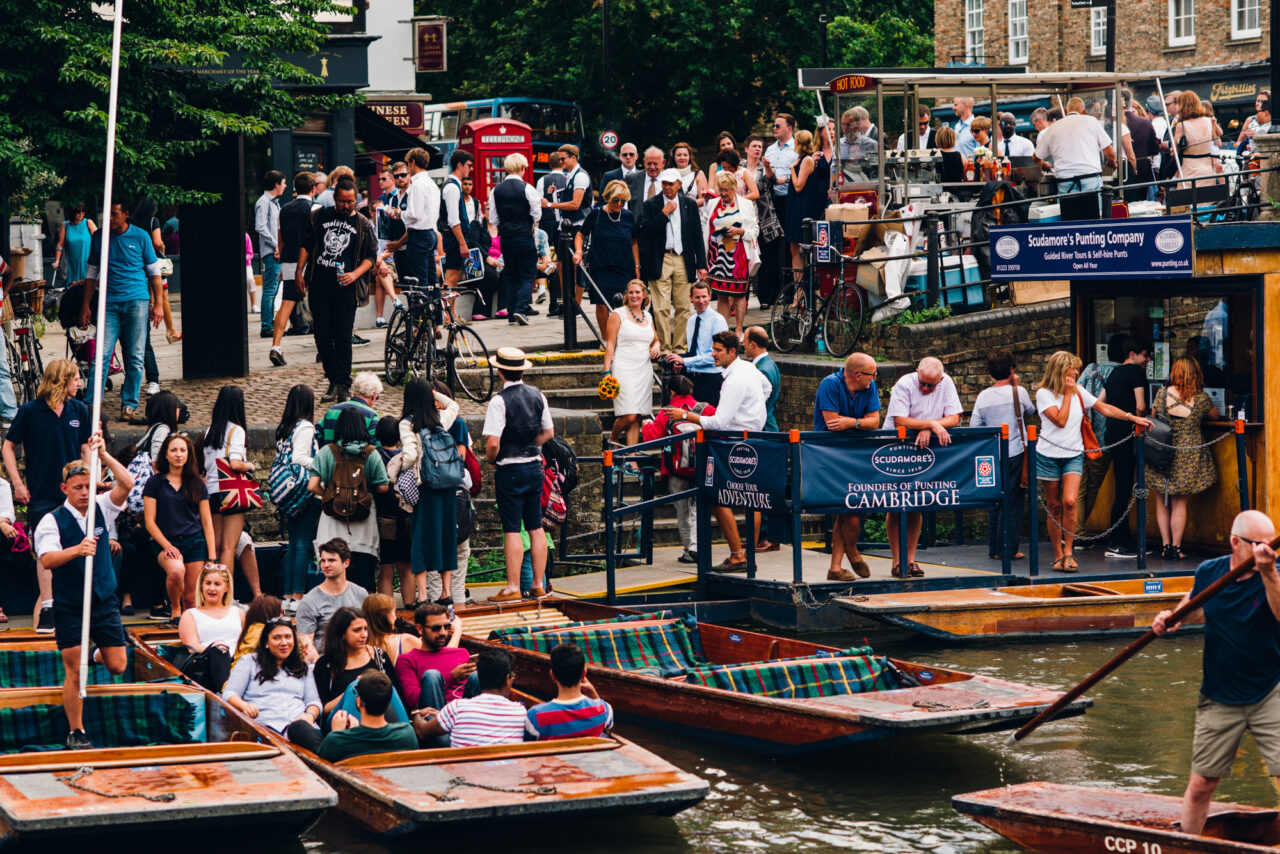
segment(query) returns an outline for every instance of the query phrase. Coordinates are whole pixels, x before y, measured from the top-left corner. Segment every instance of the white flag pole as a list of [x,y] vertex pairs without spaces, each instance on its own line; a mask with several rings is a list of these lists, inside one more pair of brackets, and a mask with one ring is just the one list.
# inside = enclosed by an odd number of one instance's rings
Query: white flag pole
[[[116,127],[123,12],[123,0],[115,0],[114,11],[107,122],[107,134],[103,199],[106,206],[98,264],[99,268],[93,381],[98,384],[93,390],[92,431],[96,433],[101,423],[104,358],[102,343],[106,309],[106,295],[109,274],[110,216],[113,194]],[[80,677],[79,695],[84,698],[87,692],[89,661],[89,631],[93,584],[93,560],[85,559],[82,611]],[[90,490],[89,505],[86,511],[86,536],[92,536],[95,529],[97,487],[100,477],[100,458],[95,452],[90,459]],[[106,547],[105,543],[98,543],[98,548]]]

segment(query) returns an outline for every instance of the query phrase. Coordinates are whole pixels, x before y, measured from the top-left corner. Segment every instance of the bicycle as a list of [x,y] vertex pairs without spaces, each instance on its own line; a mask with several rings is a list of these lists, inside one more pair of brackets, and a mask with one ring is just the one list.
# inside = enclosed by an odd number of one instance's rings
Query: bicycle
[[[496,372],[489,357],[489,352],[478,334],[470,326],[458,321],[452,305],[462,292],[422,288],[414,277],[404,277],[402,290],[406,298],[405,305],[397,304],[388,323],[384,354],[384,373],[389,384],[403,384],[409,377],[444,378],[453,394],[460,390],[472,400],[484,403],[491,398],[496,381]],[[436,345],[436,328],[443,313],[447,335],[443,350]]]
[[782,290],[771,311],[771,335],[779,351],[788,353],[812,338],[817,327],[817,319],[821,318],[826,349],[832,357],[843,358],[851,353],[859,340],[865,319],[866,302],[861,289],[846,279],[847,267],[857,262],[851,257],[837,252],[839,263],[838,274],[828,282],[821,282],[815,296],[814,279],[816,267],[811,258],[812,246],[802,243],[805,265],[804,282],[791,282]]
[[40,387],[40,378],[44,373],[44,364],[40,356],[39,333],[36,328],[35,317],[39,313],[36,308],[44,291],[43,285],[22,289],[22,283],[17,283],[9,292],[9,301],[13,309],[12,338],[8,338],[5,343],[9,356],[9,373],[13,380],[13,387],[19,406],[36,399],[36,394]]

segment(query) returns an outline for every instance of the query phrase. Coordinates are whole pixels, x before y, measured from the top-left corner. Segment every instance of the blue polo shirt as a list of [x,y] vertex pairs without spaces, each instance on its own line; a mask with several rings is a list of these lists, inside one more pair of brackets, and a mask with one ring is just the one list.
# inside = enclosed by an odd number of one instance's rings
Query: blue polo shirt
[[37,399],[21,406],[18,410],[6,438],[22,448],[26,485],[31,494],[29,511],[46,512],[62,504],[65,498],[60,488],[62,467],[68,462],[81,458],[81,449],[91,436],[90,411],[82,402],[72,399],[65,401],[61,415],[55,414],[44,400]]
[[863,418],[870,413],[879,411],[881,407],[876,382],[872,381],[867,389],[851,394],[845,384],[843,368],[823,379],[819,386],[815,402],[813,428],[814,432],[828,430],[822,411],[833,411],[843,417]]
[[[150,299],[148,280],[150,268],[158,274],[158,263],[151,237],[139,227],[130,225],[123,234],[111,234],[108,257],[107,304]],[[100,242],[102,233],[111,231],[108,226],[95,232],[92,239],[89,260],[88,278],[98,278],[98,264],[101,249]]]
[[[1205,697],[1226,705],[1246,705],[1261,701],[1280,681],[1280,623],[1270,609],[1261,577],[1255,573],[1246,580],[1233,582],[1203,607],[1206,634],[1203,658],[1203,677],[1201,692]],[[1191,596],[1197,595],[1230,570],[1230,559],[1229,555],[1202,562],[1197,570]]]

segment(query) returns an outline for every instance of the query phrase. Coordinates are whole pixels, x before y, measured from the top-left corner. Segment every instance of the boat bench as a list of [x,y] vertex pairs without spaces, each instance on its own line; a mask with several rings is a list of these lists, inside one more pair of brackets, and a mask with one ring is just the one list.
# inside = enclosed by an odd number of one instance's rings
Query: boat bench
[[757,696],[797,699],[864,693],[897,689],[901,684],[894,670],[885,657],[874,656],[868,646],[808,657],[728,665],[710,665],[687,669],[686,682]]
[[[84,721],[87,737],[98,748],[195,743],[205,741],[207,731],[205,696],[197,692],[175,692],[166,690],[152,693],[91,695],[85,698]],[[55,703],[0,707],[0,753],[63,750],[69,727],[63,707]]]
[[580,647],[588,664],[654,675],[666,676],[705,665],[698,641],[696,623],[690,618],[674,618],[667,611],[656,614],[633,615],[617,619],[575,623],[569,625],[543,628],[519,626],[495,630],[488,637],[517,648],[548,654],[560,643],[574,643]]
[[[0,688],[56,687],[62,684],[66,677],[61,652],[54,649],[11,649],[0,654]],[[121,684],[133,681],[133,649],[126,648],[127,663],[125,671],[120,674],[111,674],[103,664],[91,663],[88,684]]]

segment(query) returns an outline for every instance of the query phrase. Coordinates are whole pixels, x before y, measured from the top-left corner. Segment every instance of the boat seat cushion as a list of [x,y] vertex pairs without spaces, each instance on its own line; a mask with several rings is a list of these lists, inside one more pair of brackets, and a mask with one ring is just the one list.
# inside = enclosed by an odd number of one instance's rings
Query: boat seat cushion
[[811,698],[889,690],[901,687],[894,670],[885,657],[874,656],[870,647],[844,649],[834,653],[821,653],[817,656],[728,665],[713,665],[689,669],[686,674],[688,682],[751,695],[792,699]]
[[[158,693],[88,696],[85,701],[84,718],[86,733],[95,746],[104,748],[197,742],[196,733],[204,729],[203,702],[198,716],[196,707],[180,692],[163,691]],[[62,705],[44,704],[0,709],[0,753],[64,749],[69,727]]]
[[[27,650],[0,650],[0,688],[54,687],[63,684],[65,673],[61,653],[55,649]],[[126,647],[127,665],[123,674],[111,674],[102,664],[92,663],[90,669],[89,684],[121,684],[132,681],[133,667],[133,650]]]
[[488,639],[502,641],[514,647],[547,654],[558,644],[572,642],[581,648],[588,664],[656,675],[664,675],[697,667],[706,663],[700,653],[696,623],[692,617],[675,618],[668,611],[655,614],[631,615],[616,619],[576,623],[565,626],[547,627],[513,627],[493,631]]

